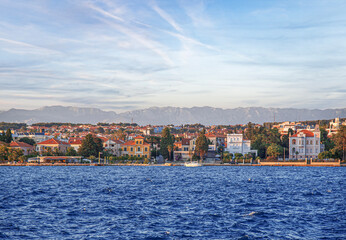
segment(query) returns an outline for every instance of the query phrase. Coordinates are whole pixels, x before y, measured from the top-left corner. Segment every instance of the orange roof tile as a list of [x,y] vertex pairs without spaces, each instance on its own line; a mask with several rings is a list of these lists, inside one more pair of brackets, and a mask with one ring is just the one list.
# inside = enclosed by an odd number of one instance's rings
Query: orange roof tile
[[55,144],[64,145],[69,145],[68,143],[60,141],[56,139],[52,138],[53,139],[49,139],[45,141],[38,143],[38,145],[57,145]]
[[16,142],[12,141],[10,144],[10,147],[22,147],[20,148],[24,147],[29,148],[33,148],[33,146],[24,142]]
[[291,136],[293,137],[297,137],[299,133],[303,133],[307,136],[305,137],[314,137],[314,133],[310,131],[306,130],[303,130]]

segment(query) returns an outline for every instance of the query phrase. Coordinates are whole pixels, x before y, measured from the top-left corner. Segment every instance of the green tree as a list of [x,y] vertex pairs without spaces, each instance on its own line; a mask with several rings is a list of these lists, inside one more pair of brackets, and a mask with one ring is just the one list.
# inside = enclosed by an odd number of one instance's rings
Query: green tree
[[72,147],[68,147],[66,152],[66,156],[77,156],[77,151]]
[[98,156],[100,151],[101,152],[103,151],[102,140],[98,138],[94,137],[90,134],[88,134],[82,141],[82,143],[79,149],[78,150],[78,154],[85,157],[96,156]]
[[202,161],[203,161],[203,158],[208,151],[208,145],[209,147],[208,140],[205,135],[205,130],[203,129],[199,134],[199,136],[197,137],[195,150],[197,155],[199,156]]
[[341,157],[343,161],[345,161],[346,141],[346,126],[341,126],[338,132],[333,137],[334,142],[335,144],[335,148],[333,149],[336,153],[337,150],[339,153],[340,159]]
[[20,139],[19,138],[19,142],[23,142],[33,146],[36,142],[32,139],[27,137],[24,137]]
[[17,161],[21,160],[19,159],[22,155],[23,157],[23,152],[22,150],[17,148],[12,148],[14,149],[9,149],[8,154],[8,160],[12,162]]
[[324,145],[325,147],[325,151],[328,151],[335,147],[335,145],[333,141],[328,137],[328,132],[324,129],[326,128],[321,127],[320,129],[321,137],[321,141]]
[[5,139],[4,139],[6,143],[11,143],[13,139],[12,136],[11,129],[7,129],[5,136]]
[[8,158],[8,150],[9,150],[7,146],[3,145],[0,145],[0,161],[3,162],[7,160]]
[[283,150],[281,146],[277,144],[273,143],[267,148],[267,153],[268,155],[276,158],[281,154]]
[[166,158],[169,159],[170,159],[170,154],[171,154],[168,149],[168,146],[171,146],[173,150],[173,144],[174,142],[173,137],[170,132],[170,129],[167,127],[166,126],[163,130],[161,135],[160,148],[161,153],[165,160]]

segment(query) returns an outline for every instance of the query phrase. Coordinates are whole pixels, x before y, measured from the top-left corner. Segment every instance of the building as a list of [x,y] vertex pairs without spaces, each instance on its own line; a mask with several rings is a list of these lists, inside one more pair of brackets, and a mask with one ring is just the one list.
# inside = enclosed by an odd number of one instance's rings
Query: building
[[175,149],[173,153],[173,158],[175,161],[179,161],[181,160],[186,161],[191,159],[194,153],[194,151],[190,144],[191,139],[185,138],[183,138],[181,142],[175,143]]
[[33,152],[34,152],[34,147],[31,145],[24,142],[16,142],[12,141],[10,144],[10,147],[13,148],[21,149],[22,150],[24,155],[28,155]]
[[68,143],[71,147],[75,149],[75,151],[78,151],[80,147],[82,144],[82,139],[80,138],[70,138],[68,142]]
[[116,140],[106,139],[105,142],[102,138],[101,140],[103,140],[103,146],[105,150],[114,155],[119,156],[120,156],[120,153],[121,145],[125,143],[124,142],[120,140]]
[[323,151],[324,147],[322,143],[321,145],[320,132],[318,126],[317,128],[311,131],[309,130],[302,130],[297,133],[293,135],[289,138],[289,158],[292,159],[306,159],[304,158],[313,159],[317,159],[319,153]]
[[346,126],[346,120],[342,123],[341,124],[340,118],[335,118],[335,120],[330,121],[329,126],[329,127],[330,128],[326,129],[328,133],[328,136],[331,136],[335,134],[339,131],[341,126],[343,125]]
[[70,147],[70,144],[61,141],[53,138],[48,140],[38,143],[37,142],[36,151],[40,153],[41,153],[50,149],[53,151],[57,150],[64,153],[66,152],[68,147]]
[[243,155],[250,153],[254,153],[257,157],[257,150],[251,150],[251,141],[249,140],[244,140],[243,138],[243,134],[227,134],[227,148],[224,150],[226,151],[233,154],[234,155],[235,153],[239,153]]
[[131,140],[126,142],[121,145],[122,150],[121,153],[122,156],[134,156],[146,158],[150,158],[151,149],[150,144],[144,142],[144,137],[140,136],[138,136]]

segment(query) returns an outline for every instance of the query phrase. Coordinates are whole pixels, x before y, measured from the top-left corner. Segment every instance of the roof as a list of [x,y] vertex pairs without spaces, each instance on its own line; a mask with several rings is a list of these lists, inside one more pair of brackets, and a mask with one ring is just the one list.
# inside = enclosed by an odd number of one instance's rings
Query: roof
[[187,138],[183,138],[182,141],[182,145],[190,145],[190,139]]
[[136,136],[135,139],[144,139],[144,137],[140,136]]
[[135,142],[133,141],[128,141],[123,144],[124,145],[135,145]]
[[38,143],[36,144],[39,145],[57,145],[55,144],[64,145],[69,145],[68,143],[60,141],[56,139],[52,138],[53,139],[49,139],[45,141]]
[[12,141],[10,144],[10,147],[14,147],[27,148],[33,148],[33,146],[24,142],[16,142]]
[[0,145],[6,145],[7,147],[8,144],[6,142],[0,141]]
[[308,130],[302,130],[297,133],[291,136],[292,137],[298,137],[298,134],[303,133],[304,133],[306,137],[314,137],[314,133]]
[[109,139],[105,137],[97,137],[100,139],[104,142],[108,141]]
[[71,138],[68,143],[72,145],[78,145],[82,144],[82,140],[78,139],[71,140]]

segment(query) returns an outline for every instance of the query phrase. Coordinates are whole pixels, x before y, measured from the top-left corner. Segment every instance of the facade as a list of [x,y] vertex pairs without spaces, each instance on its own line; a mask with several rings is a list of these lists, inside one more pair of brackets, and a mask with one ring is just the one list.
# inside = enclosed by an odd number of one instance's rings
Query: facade
[[120,140],[115,140],[107,139],[107,141],[104,141],[103,144],[104,149],[113,154],[113,155],[120,156],[121,149],[121,145],[125,143],[124,142]]
[[193,149],[190,144],[191,139],[185,138],[183,138],[182,141],[175,145],[176,148],[173,153],[174,154],[173,159],[176,160],[181,160],[186,161],[191,159],[193,155],[194,151],[191,149]]
[[36,151],[40,153],[41,153],[49,149],[49,148],[53,151],[58,150],[61,152],[65,153],[66,152],[68,147],[70,147],[70,144],[61,141],[53,138],[48,140],[38,143],[37,142]]
[[322,143],[321,145],[320,133],[319,128],[315,128],[317,129],[311,131],[307,130],[302,130],[300,131],[296,134],[292,135],[289,139],[289,158],[292,159],[306,159],[304,158],[313,159],[317,159],[319,153],[323,151],[324,147]]
[[255,153],[256,157],[257,155],[257,150],[251,150],[251,141],[249,140],[244,140],[243,138],[243,134],[227,134],[227,147],[225,150],[234,155],[235,153],[239,153],[243,155],[250,153]]
[[34,147],[32,145],[22,142],[16,142],[13,141],[10,143],[10,147],[13,148],[17,148],[22,150],[24,155],[28,155],[34,151]]
[[121,153],[122,156],[127,156],[125,155],[131,156],[142,157],[146,158],[150,158],[151,149],[150,144],[144,142],[144,138],[141,136],[137,136],[132,140],[128,141],[121,145],[122,150]]
[[210,142],[210,146],[209,144],[208,149],[210,151],[217,151],[218,149],[218,147],[223,146],[223,147],[225,146],[226,136],[223,135],[209,134],[204,135],[207,137]]

